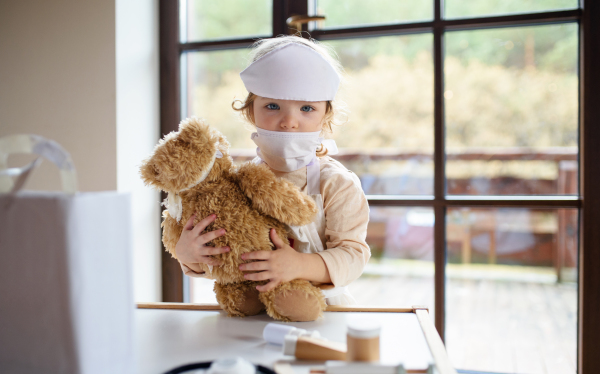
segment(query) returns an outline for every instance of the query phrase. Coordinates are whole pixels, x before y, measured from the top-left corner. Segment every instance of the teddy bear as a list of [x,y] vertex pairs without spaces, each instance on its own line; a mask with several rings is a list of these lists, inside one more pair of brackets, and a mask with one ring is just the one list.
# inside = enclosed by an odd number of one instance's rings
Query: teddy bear
[[144,160],[140,168],[141,176],[145,184],[159,189],[167,193],[162,225],[162,240],[167,251],[177,259],[175,248],[186,222],[196,213],[194,225],[205,216],[215,213],[217,217],[202,233],[224,228],[227,234],[210,241],[208,245],[229,247],[231,251],[213,256],[223,264],[215,267],[200,263],[193,264],[192,269],[198,273],[204,272],[207,278],[215,279],[214,291],[219,305],[230,316],[246,316],[258,314],[264,310],[272,318],[283,321],[310,321],[319,317],[326,306],[324,297],[320,289],[308,281],[298,279],[282,283],[272,290],[258,293],[255,286],[266,283],[245,280],[239,265],[246,262],[239,257],[246,252],[275,250],[270,238],[270,229],[274,228],[283,242],[289,245],[287,227],[310,224],[317,210],[314,201],[290,182],[276,177],[266,165],[249,162],[235,168],[229,153],[229,143],[221,133],[196,116],[182,121],[177,132],[171,132],[161,139],[150,157]]

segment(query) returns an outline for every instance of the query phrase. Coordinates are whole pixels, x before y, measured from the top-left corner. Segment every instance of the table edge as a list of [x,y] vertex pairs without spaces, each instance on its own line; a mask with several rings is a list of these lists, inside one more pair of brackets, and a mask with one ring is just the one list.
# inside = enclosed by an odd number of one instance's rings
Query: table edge
[[[420,306],[402,307],[387,307],[365,306],[355,305],[357,306],[327,306],[324,312],[363,312],[398,313],[414,313],[418,310],[424,310],[428,311],[427,307]],[[183,303],[161,302],[145,302],[136,304],[137,309],[163,309],[186,310],[215,311],[219,311],[223,309],[217,304]]]

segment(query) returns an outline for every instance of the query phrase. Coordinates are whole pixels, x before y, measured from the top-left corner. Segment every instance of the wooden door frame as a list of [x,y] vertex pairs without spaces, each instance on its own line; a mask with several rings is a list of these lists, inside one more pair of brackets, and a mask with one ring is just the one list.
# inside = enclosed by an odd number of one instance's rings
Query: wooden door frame
[[[525,25],[573,21],[579,22],[580,30],[580,197],[574,199],[558,198],[542,201],[517,198],[511,200],[481,197],[450,197],[445,195],[444,154],[439,151],[435,153],[434,194],[431,199],[370,199],[371,206],[428,206],[433,208],[436,216],[434,261],[436,266],[435,285],[436,326],[443,339],[444,331],[446,249],[445,244],[445,213],[448,207],[458,206],[497,207],[535,207],[580,208],[579,272],[578,365],[578,374],[589,374],[600,373],[600,355],[595,355],[600,343],[600,252],[600,71],[600,38],[592,36],[600,34],[600,2],[587,0],[581,4],[581,9],[574,10],[453,20],[444,20],[441,14],[444,0],[433,0],[435,9],[434,20],[426,22],[313,31],[312,36],[317,39],[332,39],[350,37],[382,35],[396,35],[418,32],[428,32],[434,35],[434,140],[436,150],[444,150],[443,81],[443,34],[445,30],[468,29],[521,24]],[[179,43],[179,0],[159,0],[160,51],[160,91],[161,137],[176,128],[181,118],[180,57],[185,50],[211,50],[251,45],[254,40],[250,38],[215,42]],[[162,287],[163,301],[174,302],[183,302],[183,277],[179,264],[162,248]],[[308,1],[273,0],[273,36],[290,32],[284,20],[291,15],[308,13]]]

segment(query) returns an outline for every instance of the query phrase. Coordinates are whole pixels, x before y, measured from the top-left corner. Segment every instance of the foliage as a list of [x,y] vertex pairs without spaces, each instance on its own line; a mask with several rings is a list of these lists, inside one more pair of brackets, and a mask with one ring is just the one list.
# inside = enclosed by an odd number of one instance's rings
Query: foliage
[[[404,22],[427,21],[433,19],[433,0],[373,0],[369,1],[359,0],[317,0],[316,14],[327,16],[325,21],[318,28],[332,28],[354,26],[360,26],[371,24],[400,23]],[[577,0],[448,0],[443,2],[445,8],[444,13],[445,18],[464,18],[503,15],[509,14],[551,11],[576,8],[578,4]]]
[[490,66],[475,60],[465,66],[458,59],[450,57],[446,59],[446,117],[447,145],[449,149],[459,150],[468,147],[527,147],[540,148],[558,146],[577,146],[577,86],[577,76],[573,74],[564,74],[534,69],[522,69],[508,68],[500,65]]
[[193,41],[212,39],[218,39],[253,36],[267,36],[272,34],[272,0],[246,0],[242,1],[230,0],[221,0],[217,1],[207,0],[186,0],[188,18],[188,40]]
[[433,17],[433,1],[423,0],[412,1],[410,0],[373,0],[369,1],[359,0],[317,0],[317,14],[326,16],[326,20],[319,25],[319,28],[327,28],[388,23],[412,22],[422,20],[431,20]]
[[[578,108],[578,81],[577,62],[578,27],[576,23],[447,32],[444,39],[446,145],[451,152],[470,148],[503,147],[545,148],[577,146]],[[432,34],[423,34],[338,40],[325,42],[334,47],[345,70],[345,80],[338,97],[348,105],[348,123],[334,130],[333,136],[341,147],[360,149],[386,148],[398,152],[433,153],[433,81]],[[247,64],[248,49],[233,49],[224,51],[188,53],[188,114],[200,115],[222,130],[235,148],[254,148],[248,129],[230,107],[234,98],[244,99],[246,92],[238,74]],[[386,9],[388,14],[403,14],[400,20],[416,19],[430,7],[429,2],[413,2],[382,0],[376,3],[353,0],[336,7],[322,0],[319,6],[332,7],[327,12],[330,22],[370,22],[381,18],[381,9]],[[460,14],[485,14],[484,4],[493,5],[501,13],[509,9],[532,9],[533,1],[522,0],[520,5],[511,0],[499,5],[490,0],[467,3],[463,0],[447,0],[447,4]],[[222,2],[202,2],[203,11],[221,26],[208,23],[204,26],[215,36],[221,35],[218,27],[242,30],[245,20],[240,24],[228,23],[214,16],[218,10],[217,3],[224,9],[234,3],[229,0]],[[257,3],[237,2],[235,16],[255,15]],[[545,4],[550,8],[568,7],[571,0],[550,0]],[[540,177],[554,174],[554,169],[532,167]],[[531,171],[518,166],[512,173],[527,174]]]
[[475,1],[469,0],[445,0],[445,14],[447,18],[470,17],[475,17],[497,15],[550,11],[575,8],[579,5],[577,0],[479,0]]
[[534,67],[538,69],[549,70],[557,72],[577,74],[577,45],[578,28],[576,22],[567,24],[523,27],[513,27],[471,31],[456,31],[447,33],[445,39],[446,56],[452,56],[458,58],[465,64],[477,60],[487,65],[500,65],[517,68]]

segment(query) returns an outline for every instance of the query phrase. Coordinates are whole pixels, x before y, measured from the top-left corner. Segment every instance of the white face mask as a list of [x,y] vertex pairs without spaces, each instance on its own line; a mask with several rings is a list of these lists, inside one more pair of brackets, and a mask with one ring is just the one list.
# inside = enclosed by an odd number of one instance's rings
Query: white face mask
[[319,132],[285,132],[271,131],[257,128],[257,132],[252,133],[251,138],[257,146],[257,155],[272,168],[279,171],[288,172],[297,170],[307,165],[316,157],[315,152],[324,141]]

